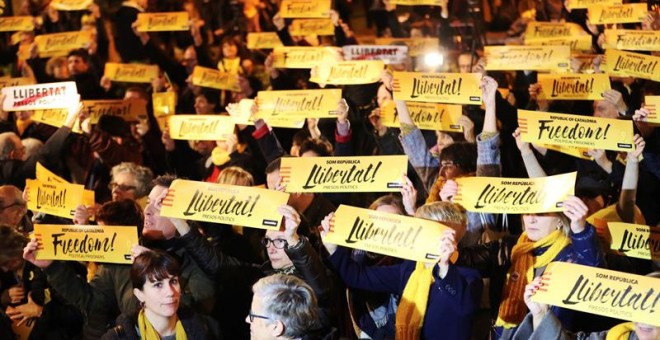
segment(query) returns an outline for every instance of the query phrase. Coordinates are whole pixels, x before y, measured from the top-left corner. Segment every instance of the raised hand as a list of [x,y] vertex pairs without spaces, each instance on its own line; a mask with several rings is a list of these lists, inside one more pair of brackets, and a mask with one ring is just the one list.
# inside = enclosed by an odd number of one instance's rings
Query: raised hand
[[334,217],[334,212],[331,212],[322,220],[320,233],[322,238],[322,241],[326,249],[331,256],[337,250],[337,245],[333,243],[327,242],[326,237],[328,234],[332,232],[332,225]]
[[79,204],[76,208],[74,212],[73,219],[72,219],[74,224],[77,225],[84,225],[88,223],[90,216],[90,214],[87,208],[83,204]]
[[523,297],[526,304],[531,314],[535,317],[539,316],[542,318],[549,310],[548,305],[532,301],[532,297],[543,285],[541,276],[535,278],[532,282],[526,285],[525,290]]
[[44,269],[51,265],[53,261],[51,260],[36,260],[36,253],[42,246],[37,238],[33,238],[25,247],[23,253],[23,258],[27,261],[42,269]]
[[403,174],[403,181],[402,186],[400,190],[402,196],[402,200],[405,210],[406,214],[413,216],[415,213],[416,209],[417,191],[411,181],[406,174]]
[[441,278],[445,277],[448,271],[449,265],[449,260],[456,250],[457,246],[455,238],[455,232],[452,228],[444,231],[442,235],[440,240],[439,253],[440,256],[438,261],[439,271],[439,275]]
[[513,134],[512,134],[516,142],[516,144],[522,155],[527,154],[532,152],[530,145],[530,143],[526,142],[525,143],[522,139],[520,128],[516,128],[516,129]]
[[443,186],[439,194],[442,201],[446,201],[451,202],[454,196],[457,194],[458,190],[458,185],[456,181],[452,180],[447,180]]
[[627,156],[628,161],[629,160],[633,159],[634,160],[639,160],[639,158],[642,154],[645,147],[645,141],[640,135],[636,134],[634,136],[635,149],[633,152],[629,152]]
[[301,218],[298,212],[292,207],[288,205],[283,205],[278,208],[278,212],[284,217],[284,231],[285,237],[289,246],[292,247],[299,243],[300,240],[297,231],[301,221]]
[[579,198],[575,196],[569,196],[563,203],[563,212],[571,221],[570,227],[572,232],[576,234],[584,231],[589,210],[586,204]]

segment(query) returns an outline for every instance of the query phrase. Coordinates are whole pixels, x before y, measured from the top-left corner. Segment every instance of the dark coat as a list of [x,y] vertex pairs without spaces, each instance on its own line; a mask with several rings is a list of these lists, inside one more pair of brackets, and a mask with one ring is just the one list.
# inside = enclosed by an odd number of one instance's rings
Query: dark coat
[[[208,339],[219,339],[218,330],[213,321],[205,317],[195,314],[191,309],[183,308],[179,308],[177,314],[189,339],[201,340]],[[137,340],[142,338],[137,329],[137,314],[133,314],[123,313],[117,318],[115,327],[109,330],[103,335],[102,340]]]

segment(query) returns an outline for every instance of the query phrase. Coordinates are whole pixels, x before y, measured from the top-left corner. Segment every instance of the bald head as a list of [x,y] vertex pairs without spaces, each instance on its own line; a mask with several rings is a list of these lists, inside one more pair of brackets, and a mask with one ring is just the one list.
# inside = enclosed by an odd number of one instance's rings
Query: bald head
[[13,226],[17,226],[27,211],[26,204],[22,196],[22,191],[18,188],[12,185],[4,185],[0,187],[0,224],[5,224]]
[[22,157],[21,151],[23,150],[23,147],[19,137],[13,132],[5,132],[0,134],[0,160],[21,159]]

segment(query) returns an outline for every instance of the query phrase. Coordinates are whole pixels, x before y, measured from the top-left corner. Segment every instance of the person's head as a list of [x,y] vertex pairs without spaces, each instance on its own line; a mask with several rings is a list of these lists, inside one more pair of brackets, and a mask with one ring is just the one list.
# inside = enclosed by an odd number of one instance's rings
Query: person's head
[[144,210],[145,219],[142,234],[143,237],[149,240],[170,239],[176,235],[176,228],[170,220],[169,218],[161,216],[160,212],[162,205],[162,201],[164,198],[164,194],[169,188],[176,177],[171,175],[163,175],[154,179],[152,183],[153,187],[150,192],[148,198],[148,202]]
[[25,152],[25,149],[21,142],[20,138],[13,132],[5,132],[0,134],[0,161],[11,160],[22,160]]
[[179,306],[181,294],[181,287],[179,281],[181,270],[180,266],[176,259],[164,252],[160,251],[146,251],[135,258],[130,271],[130,276],[134,294],[144,309],[147,317],[151,322],[154,318],[166,318],[175,317]]
[[304,141],[299,150],[300,157],[321,157],[332,156],[333,152],[333,148],[331,144],[325,140],[319,139],[311,139],[311,138]]
[[273,269],[277,270],[293,266],[293,263],[284,250],[287,246],[285,234],[283,231],[275,230],[268,230],[262,240],[262,244],[265,249],[271,265]]
[[381,84],[378,89],[377,92],[377,98],[376,96],[378,107],[382,108],[384,103],[388,102],[393,100],[392,93],[388,90],[384,84]]
[[[656,340],[660,339],[660,327],[646,324],[638,322],[633,322],[634,330],[636,335],[639,340]],[[656,271],[648,274],[646,276],[658,279],[660,279],[660,272]]]
[[593,111],[594,109],[593,115],[594,117],[607,118],[616,119],[620,116],[614,104],[607,100],[595,100],[593,103]]
[[123,162],[113,167],[111,173],[111,181],[109,187],[112,192],[112,199],[113,201],[125,199],[130,199],[135,200],[146,196],[149,192],[150,188],[150,184],[153,179],[153,173],[149,168],[129,162]]
[[556,230],[561,230],[564,234],[568,235],[570,228],[570,221],[564,214],[551,212],[552,213],[524,214],[523,217],[523,225],[528,238],[533,241],[538,241],[549,235]]
[[61,80],[68,79],[70,76],[68,65],[68,61],[67,58],[59,56],[61,57],[56,57],[50,58],[46,64],[46,73],[56,79]]
[[89,55],[87,50],[83,49],[76,49],[69,52],[67,56],[67,62],[68,66],[69,74],[73,76],[84,73],[88,72],[89,68]]
[[321,327],[320,322],[320,314],[315,295],[310,286],[302,280],[292,275],[275,274],[261,279],[253,286],[254,294],[249,315],[245,319],[250,325],[251,340],[286,339],[297,339],[302,337],[306,334]]
[[459,54],[457,60],[458,68],[460,73],[471,73],[473,67],[478,63],[479,57],[470,51],[466,51]]
[[185,49],[185,50],[183,54],[183,57],[181,61],[182,66],[184,66],[188,74],[192,74],[194,67],[198,65],[198,59],[197,54],[195,49],[192,45]]
[[233,166],[224,169],[219,175],[216,182],[220,184],[224,184],[242,186],[254,186],[254,179],[252,175],[248,172],[242,168]]
[[219,94],[215,91],[204,89],[198,93],[195,97],[194,107],[196,114],[213,114],[215,110],[219,96]]
[[441,164],[440,175],[448,179],[452,179],[462,175],[476,172],[476,164],[477,154],[476,145],[472,143],[462,142],[454,143],[443,149],[440,155],[440,162]]
[[390,213],[397,214],[404,214],[405,210],[403,203],[401,198],[392,194],[387,194],[389,195],[382,196],[372,202],[368,209],[373,210]]
[[132,99],[139,99],[143,100],[148,101],[151,99],[148,95],[148,94],[145,88],[138,86],[132,86],[127,88],[124,97],[125,100]]
[[465,209],[459,205],[448,202],[438,201],[426,204],[418,208],[415,213],[415,217],[435,221],[443,224],[451,228],[456,232],[455,237],[455,241],[458,243],[466,233],[467,227],[467,215]]
[[0,188],[0,224],[17,227],[27,211],[27,204],[23,198],[21,190],[13,185],[2,185]]
[[25,147],[25,151],[22,160],[26,160],[30,157],[36,154],[43,148],[44,144],[43,142],[38,139],[34,138],[25,138],[21,140],[22,145]]
[[120,226],[137,226],[138,234],[142,233],[144,221],[144,214],[139,204],[135,201],[131,199],[121,199],[123,200],[110,201],[103,204],[96,213],[95,218],[99,225]]
[[23,249],[28,242],[28,239],[23,235],[17,231],[11,226],[2,224],[4,225],[0,225],[0,269],[4,272],[14,271],[20,268],[23,263],[22,255],[23,253]]
[[291,156],[298,157],[300,156],[300,148],[303,143],[307,140],[311,138],[310,134],[308,129],[304,129],[295,133],[292,140],[292,145],[289,153]]
[[234,38],[229,36],[222,39],[221,43],[222,55],[223,58],[232,59],[237,57],[238,55],[238,45],[234,39],[232,39]]
[[281,157],[279,157],[268,164],[265,170],[266,175],[267,183],[266,182],[268,188],[274,190],[279,179],[280,175]]
[[441,131],[437,130],[436,133],[436,144],[439,152],[440,152],[449,146],[456,142],[460,142],[465,141],[464,135],[462,133]]

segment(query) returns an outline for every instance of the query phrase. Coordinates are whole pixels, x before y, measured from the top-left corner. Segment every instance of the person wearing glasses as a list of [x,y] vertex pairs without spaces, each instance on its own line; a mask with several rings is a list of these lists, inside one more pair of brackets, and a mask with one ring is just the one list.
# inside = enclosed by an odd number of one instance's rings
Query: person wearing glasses
[[320,312],[315,294],[309,285],[295,276],[279,274],[275,274],[261,279],[253,287],[254,295],[252,301],[251,309],[245,320],[250,326],[250,335],[252,340],[285,339],[321,339],[317,332],[321,326],[319,320]]

